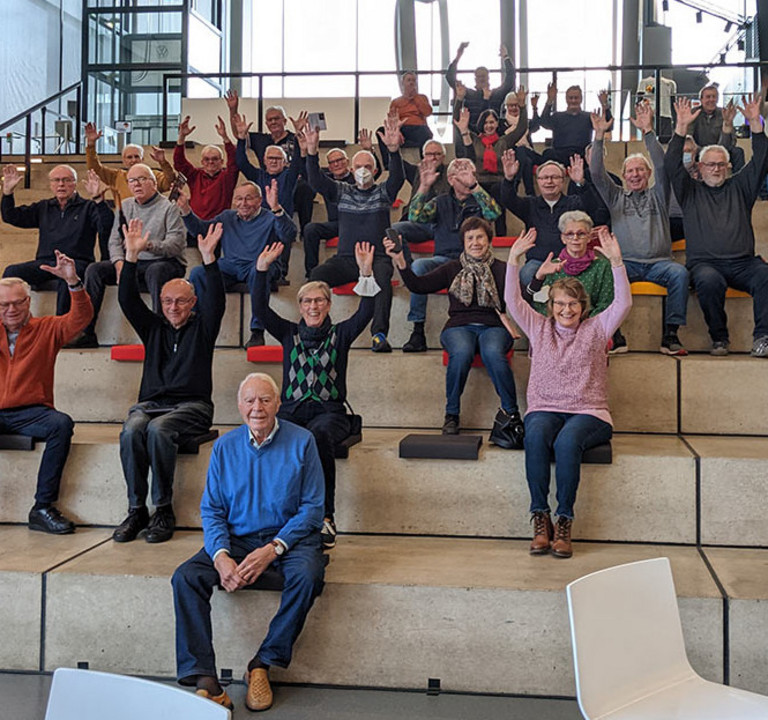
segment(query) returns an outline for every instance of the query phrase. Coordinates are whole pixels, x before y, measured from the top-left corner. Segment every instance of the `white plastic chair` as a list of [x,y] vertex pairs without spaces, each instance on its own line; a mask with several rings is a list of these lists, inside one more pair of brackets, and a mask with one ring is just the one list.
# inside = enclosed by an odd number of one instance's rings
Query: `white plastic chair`
[[686,655],[672,574],[668,558],[657,558],[606,569],[586,576],[568,584],[567,590],[578,701],[583,715],[588,720],[740,720],[768,718],[768,697],[704,680],[693,670]]
[[132,677],[78,669],[60,668],[55,670],[49,696],[45,720],[172,720],[179,718],[186,720],[231,720],[231,712],[225,708],[190,692],[164,684]]

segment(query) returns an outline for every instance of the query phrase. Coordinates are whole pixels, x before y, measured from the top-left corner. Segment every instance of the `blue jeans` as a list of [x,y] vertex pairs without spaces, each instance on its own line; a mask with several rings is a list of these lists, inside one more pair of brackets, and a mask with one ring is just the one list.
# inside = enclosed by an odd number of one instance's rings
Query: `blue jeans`
[[[408,322],[425,322],[426,318],[426,312],[428,299],[428,295],[411,293],[409,312],[407,318]],[[431,258],[420,258],[414,261],[411,266],[412,271],[418,276],[425,275],[443,264],[451,261],[451,258],[443,256],[435,256]]]
[[520,268],[519,275],[521,290],[524,290],[530,283],[534,277],[537,271],[542,264],[540,260],[531,259],[526,261],[526,263]]
[[146,401],[132,406],[120,435],[120,457],[127,486],[130,508],[145,507],[148,491],[148,474],[151,466],[153,476],[152,501],[156,507],[170,505],[172,501],[172,490],[178,446],[184,439],[205,433],[210,429],[213,417],[213,405],[204,401],[191,401],[171,405],[154,401]]
[[[177,678],[181,681],[194,682],[195,675],[217,677],[212,633],[210,600],[213,589],[219,582],[219,575],[206,551],[202,548],[198,553],[178,567],[172,578],[176,627]],[[291,661],[293,644],[303,628],[306,616],[323,587],[324,568],[320,536],[318,531],[299,541],[273,563],[282,572],[284,583],[279,609],[270,624],[268,632],[255,657],[266,665],[286,668]],[[279,529],[272,532],[255,533],[244,537],[230,537],[231,557],[239,564],[247,554],[271,541]]]
[[755,339],[768,335],[768,265],[759,256],[724,260],[711,260],[689,263],[688,269],[713,342],[728,341],[727,316],[725,310],[725,294],[728,286],[747,292],[753,297],[753,309],[755,326],[753,335]]
[[643,263],[626,260],[624,262],[628,277],[630,282],[642,281],[653,282],[666,288],[668,293],[665,304],[665,325],[686,325],[689,280],[689,273],[683,265],[672,260],[664,260],[653,263]]
[[71,417],[52,408],[42,405],[34,405],[0,410],[0,432],[15,433],[46,441],[39,468],[35,498],[37,503],[52,504],[58,499],[59,489],[62,474],[69,452],[74,425]]
[[462,326],[447,328],[442,331],[440,340],[449,357],[446,373],[446,414],[460,415],[460,398],[465,386],[472,362],[478,350],[500,400],[501,406],[508,414],[518,410],[514,377],[506,356],[513,343],[513,339],[504,327],[471,324]]
[[528,413],[525,417],[525,454],[526,472],[531,498],[530,512],[549,512],[548,498],[550,482],[550,463],[553,450],[555,459],[557,508],[556,515],[574,519],[573,509],[580,478],[580,469],[583,451],[606,442],[612,437],[612,429],[609,424],[591,415],[537,411]]
[[[251,300],[251,319],[250,330],[263,329],[263,324],[257,317],[254,287],[256,278],[256,262],[245,264],[232,261],[225,258],[219,258],[218,264],[224,283],[225,291],[229,291],[236,283],[246,283],[249,288]],[[194,287],[196,296],[200,298],[204,291],[203,278],[205,271],[204,266],[200,265],[191,270],[189,280]],[[281,272],[277,262],[270,266],[267,276],[268,283],[278,279]]]

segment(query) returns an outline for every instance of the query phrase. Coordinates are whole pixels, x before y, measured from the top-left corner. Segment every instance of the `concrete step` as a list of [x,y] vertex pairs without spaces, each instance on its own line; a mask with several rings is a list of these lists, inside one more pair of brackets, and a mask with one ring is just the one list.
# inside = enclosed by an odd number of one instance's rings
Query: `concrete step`
[[[337,526],[342,533],[365,533],[526,538],[530,535],[528,490],[525,479],[524,453],[499,449],[484,442],[478,461],[420,460],[399,459],[397,446],[408,430],[364,430],[363,442],[352,449],[349,459],[337,461]],[[578,503],[579,537],[592,540],[679,543],[696,542],[696,477],[694,456],[681,439],[667,436],[618,435],[613,440],[614,462],[610,465],[584,465]],[[59,506],[80,525],[118,525],[128,512],[125,485],[119,458],[119,425],[76,425],[76,433],[62,483]],[[43,446],[32,452],[0,451],[0,476],[17,478],[17,482],[1,488],[0,522],[24,522],[34,493],[36,474]],[[212,444],[202,445],[200,455],[181,455],[178,459],[175,483],[174,506],[180,527],[201,528],[199,507]],[[741,544],[763,544],[748,531],[743,533]],[[730,516],[712,512],[711,522],[726,522]],[[551,504],[555,506],[553,478]]]

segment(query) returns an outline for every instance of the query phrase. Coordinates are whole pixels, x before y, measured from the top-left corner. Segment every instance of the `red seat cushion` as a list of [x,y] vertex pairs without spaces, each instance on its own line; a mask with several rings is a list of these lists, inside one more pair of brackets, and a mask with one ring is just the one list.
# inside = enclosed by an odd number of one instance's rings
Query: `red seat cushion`
[[145,355],[145,347],[141,344],[133,344],[129,345],[116,345],[111,348],[111,359],[117,361],[139,362],[143,362]]
[[247,348],[247,361],[257,363],[266,363],[271,362],[278,363],[282,363],[283,357],[283,349],[282,345],[266,345]]
[[501,248],[507,247],[511,247],[515,242],[517,240],[517,236],[497,236],[492,239],[492,247]]
[[[332,290],[333,294],[338,295],[354,295],[354,289],[358,282],[356,281],[334,287]],[[400,282],[399,280],[393,279],[391,282],[392,287],[394,288],[399,286]]]
[[[478,353],[471,364],[471,367],[484,367],[480,354]],[[442,364],[447,367],[449,358],[448,352],[444,350],[442,354]],[[514,353],[514,349],[512,347],[507,353],[506,357],[508,361],[511,361]]]
[[326,241],[326,248],[334,248],[338,247],[339,238],[336,236]]
[[412,253],[429,254],[434,255],[435,249],[435,240],[428,240],[423,242],[413,243],[409,243],[409,247]]

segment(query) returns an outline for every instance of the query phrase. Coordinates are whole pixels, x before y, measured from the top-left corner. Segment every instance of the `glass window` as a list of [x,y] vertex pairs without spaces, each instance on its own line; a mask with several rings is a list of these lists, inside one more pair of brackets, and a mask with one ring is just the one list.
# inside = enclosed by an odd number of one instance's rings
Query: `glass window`
[[221,71],[221,36],[194,15],[190,15],[188,19],[189,34],[188,39],[188,63],[195,71],[203,73],[212,73]]

